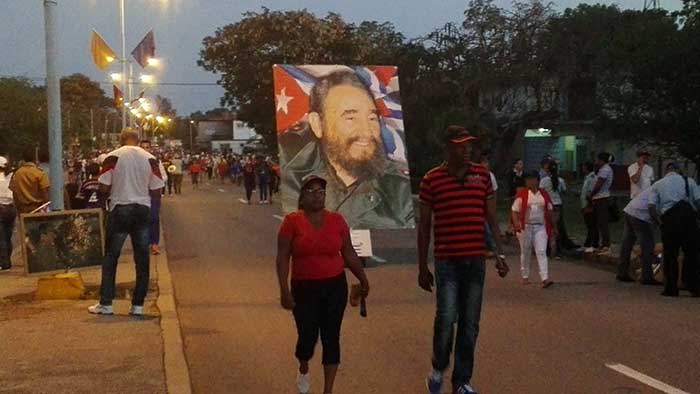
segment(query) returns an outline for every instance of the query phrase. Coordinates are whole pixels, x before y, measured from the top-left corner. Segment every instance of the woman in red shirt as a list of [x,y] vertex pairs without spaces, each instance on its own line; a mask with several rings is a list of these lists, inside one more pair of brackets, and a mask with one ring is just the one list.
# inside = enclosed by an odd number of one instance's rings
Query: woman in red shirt
[[[369,294],[369,284],[361,263],[351,243],[350,230],[342,215],[325,210],[325,194],[326,180],[313,176],[303,180],[299,202],[299,210],[286,216],[279,231],[278,240],[277,269],[280,288],[282,308],[293,311],[297,328],[298,338],[295,354],[300,364],[297,385],[300,393],[305,394],[310,390],[309,366],[320,331],[322,340],[325,383],[324,394],[332,393],[335,378],[340,360],[340,332],[344,313],[348,298],[348,290],[344,268],[346,264],[360,282],[364,297]],[[291,261],[291,291],[289,286],[290,257]]]
[[195,157],[191,163],[189,169],[194,189],[198,189],[199,187],[199,176],[202,171],[202,165],[198,157],[195,156]]

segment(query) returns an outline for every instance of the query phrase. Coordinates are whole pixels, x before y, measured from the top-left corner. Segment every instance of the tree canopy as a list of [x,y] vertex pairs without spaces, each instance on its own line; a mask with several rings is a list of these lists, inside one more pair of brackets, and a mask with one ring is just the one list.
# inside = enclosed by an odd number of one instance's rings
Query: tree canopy
[[220,83],[227,91],[221,102],[261,133],[270,146],[274,146],[274,105],[271,68],[274,63],[301,64],[393,64],[400,68],[404,112],[413,173],[421,174],[439,157],[440,145],[437,136],[449,123],[466,123],[482,133],[489,145],[499,147],[496,158],[505,158],[514,142],[527,128],[549,122],[578,122],[588,124],[600,137],[669,147],[700,166],[700,85],[700,0],[684,0],[684,10],[674,13],[659,9],[624,10],[615,5],[583,4],[557,13],[551,4],[535,0],[517,0],[507,9],[499,7],[491,0],[471,0],[459,24],[448,24],[423,37],[407,39],[390,24],[372,21],[348,23],[337,13],[319,17],[307,11],[262,11],[246,13],[241,21],[223,27],[204,39],[199,64],[207,70],[220,74]]

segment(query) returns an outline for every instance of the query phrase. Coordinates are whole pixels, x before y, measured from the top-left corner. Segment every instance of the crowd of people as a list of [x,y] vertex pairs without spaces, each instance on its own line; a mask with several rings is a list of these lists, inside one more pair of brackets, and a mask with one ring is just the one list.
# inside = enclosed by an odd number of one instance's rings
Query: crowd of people
[[[630,202],[620,211],[613,191],[615,176],[613,168],[614,156],[606,152],[599,153],[595,162],[587,162],[582,165],[583,183],[580,194],[580,211],[587,230],[582,247],[569,238],[564,219],[563,196],[567,191],[565,180],[560,176],[557,161],[550,156],[543,159],[539,171],[525,171],[523,161],[516,160],[509,178],[512,209],[511,228],[520,241],[522,280],[527,285],[532,249],[537,258],[543,281],[551,282],[547,275],[548,256],[559,256],[563,249],[611,257],[611,223],[623,219],[624,229],[620,239],[617,280],[623,282],[635,282],[630,270],[632,250],[636,242],[640,242],[641,284],[659,286],[664,283],[655,279],[654,263],[663,260],[665,283],[664,296],[678,296],[677,276],[679,249],[683,250],[683,272],[680,287],[700,297],[700,274],[697,269],[699,229],[698,224],[698,212],[700,208],[700,190],[694,179],[683,175],[681,167],[675,162],[669,162],[661,179],[656,180],[654,169],[649,165],[651,154],[648,150],[638,150],[636,161],[627,167],[630,189]],[[663,242],[662,252],[658,255],[655,238],[659,231]]]
[[[491,152],[481,151],[478,164],[471,161],[474,136],[463,126],[450,126],[444,135],[446,160],[423,176],[419,189],[418,258],[418,283],[421,289],[437,294],[433,341],[432,370],[425,381],[430,393],[441,393],[444,375],[454,351],[453,392],[460,394],[476,393],[470,384],[473,373],[488,250],[495,259],[495,269],[502,278],[509,273],[497,216],[497,180],[490,168]],[[103,209],[107,214],[106,243],[99,302],[88,309],[92,314],[112,314],[117,262],[127,235],[133,240],[136,280],[130,315],[143,315],[143,303],[148,289],[150,256],[160,254],[160,209],[163,196],[182,193],[182,174],[189,172],[194,190],[203,182],[229,182],[245,188],[247,203],[252,204],[253,189],[259,188],[259,204],[269,204],[280,186],[280,168],[269,158],[254,155],[212,154],[193,154],[157,148],[129,128],[122,131],[120,149],[97,152],[89,158],[77,157],[66,162],[68,181],[64,189],[66,209]],[[332,393],[340,359],[340,333],[349,291],[344,268],[348,268],[360,282],[356,297],[367,298],[370,284],[350,239],[350,228],[342,214],[325,209],[327,179],[313,174],[302,180],[297,212],[286,215],[278,232],[277,265],[281,307],[293,312],[298,334],[296,356],[299,361],[297,387],[300,393],[307,393],[310,387],[309,366],[319,334],[323,343],[324,393]],[[657,180],[649,161],[652,153],[643,150],[638,152],[638,160],[627,168],[631,201],[622,209],[624,224],[616,280],[631,283],[630,262],[634,243],[640,242],[641,284],[664,285],[663,296],[677,297],[681,288],[700,298],[700,271],[698,267],[700,189],[693,178],[685,176],[677,162],[667,163],[664,176]],[[614,156],[602,151],[594,163],[584,163],[579,208],[587,229],[583,247],[570,240],[564,218],[567,184],[554,157],[543,158],[539,169],[527,170],[522,160],[516,160],[509,178],[510,232],[518,238],[520,249],[520,274],[523,285],[529,285],[532,256],[536,258],[542,289],[553,286],[548,258],[559,256],[562,250],[573,249],[602,256],[611,254],[611,222],[616,220]],[[0,157],[0,270],[10,268],[11,240],[16,214],[40,211],[49,203],[50,173],[45,157],[28,148],[16,168],[4,157]],[[659,228],[663,243],[664,283],[654,278],[655,234]],[[434,246],[434,275],[428,264],[431,241]],[[684,257],[680,276],[678,261],[680,249]]]

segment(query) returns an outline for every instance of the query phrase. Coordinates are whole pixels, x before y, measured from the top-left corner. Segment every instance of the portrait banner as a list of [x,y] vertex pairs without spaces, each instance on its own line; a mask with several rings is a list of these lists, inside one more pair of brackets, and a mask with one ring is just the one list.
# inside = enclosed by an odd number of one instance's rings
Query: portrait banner
[[310,175],[319,176],[326,180],[326,208],[341,213],[352,229],[391,229],[414,228],[415,222],[407,158],[405,133],[400,95],[398,68],[393,66],[293,65],[274,65],[273,69],[275,96],[276,124],[282,174],[281,188],[283,208],[286,213],[299,209],[302,180]]

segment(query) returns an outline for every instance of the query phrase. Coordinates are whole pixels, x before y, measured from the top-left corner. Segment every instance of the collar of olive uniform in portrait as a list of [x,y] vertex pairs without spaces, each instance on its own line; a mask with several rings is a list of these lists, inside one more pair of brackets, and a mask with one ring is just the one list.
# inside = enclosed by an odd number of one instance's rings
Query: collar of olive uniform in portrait
[[312,174],[322,177],[328,181],[326,196],[326,207],[330,210],[338,211],[345,217],[351,227],[356,229],[399,228],[413,227],[415,217],[412,201],[408,168],[388,159],[384,160],[384,167],[378,176],[360,180],[349,186],[344,185],[337,177],[334,172],[322,157],[318,142],[311,142],[298,152],[296,156],[286,163],[283,172],[283,195],[286,199],[285,203],[293,203],[293,196],[298,194],[301,189],[301,180],[308,175]]

